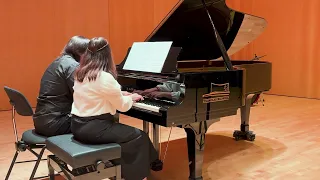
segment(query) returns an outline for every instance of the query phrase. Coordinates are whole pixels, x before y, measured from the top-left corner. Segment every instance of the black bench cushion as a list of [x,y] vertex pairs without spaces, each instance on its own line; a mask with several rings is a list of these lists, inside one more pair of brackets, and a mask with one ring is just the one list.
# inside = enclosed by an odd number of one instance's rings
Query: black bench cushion
[[62,135],[51,137],[46,140],[47,149],[59,158],[68,164],[73,168],[77,168],[85,166],[94,164],[98,161],[105,161],[119,159],[121,156],[121,145],[114,143],[98,145],[92,145],[84,144],[79,142],[74,139],[72,134],[65,134],[67,135]]

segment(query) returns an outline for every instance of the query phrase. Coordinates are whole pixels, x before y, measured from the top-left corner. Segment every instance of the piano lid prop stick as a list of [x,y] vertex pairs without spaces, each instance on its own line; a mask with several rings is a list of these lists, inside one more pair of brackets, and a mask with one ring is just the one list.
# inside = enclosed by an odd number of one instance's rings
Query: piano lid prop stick
[[227,53],[224,45],[219,34],[216,29],[206,5],[205,0],[201,0],[204,7],[209,18],[211,24],[213,28],[215,36],[216,37],[217,43],[219,47],[224,61],[226,66],[227,70],[234,70],[233,66]]
[[162,150],[161,146],[162,148],[161,143],[161,136],[162,138],[161,133],[161,127],[159,127],[159,154],[160,156],[158,157],[161,157],[161,148]]
[[164,163],[166,156],[169,144],[170,140],[170,138],[172,130],[174,123],[173,123],[170,129],[170,130],[167,142],[166,149],[164,153],[163,159],[162,162]]
[[255,57],[252,59],[250,60],[252,61],[256,60],[260,60],[260,58],[262,58],[268,55],[257,56],[255,53]]

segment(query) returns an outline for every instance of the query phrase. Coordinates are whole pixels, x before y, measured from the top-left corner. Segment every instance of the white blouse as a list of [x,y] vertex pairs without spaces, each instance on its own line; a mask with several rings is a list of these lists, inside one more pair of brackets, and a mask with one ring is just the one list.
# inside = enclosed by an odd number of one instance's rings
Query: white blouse
[[86,77],[82,83],[81,83],[75,79],[73,88],[74,92],[73,96],[74,100],[72,107],[71,114],[81,117],[97,116],[98,115],[109,113],[113,115],[116,114],[116,110],[123,112],[128,111],[132,107],[133,103],[131,96],[123,96],[121,91],[121,87],[119,83],[115,80],[113,76],[109,73],[103,71],[99,73],[95,81],[90,81],[90,83]]

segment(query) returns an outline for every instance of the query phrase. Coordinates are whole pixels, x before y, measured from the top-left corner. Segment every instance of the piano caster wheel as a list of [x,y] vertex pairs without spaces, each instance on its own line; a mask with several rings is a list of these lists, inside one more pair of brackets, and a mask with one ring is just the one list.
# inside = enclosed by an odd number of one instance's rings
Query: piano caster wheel
[[255,139],[255,134],[251,131],[244,132],[244,131],[235,130],[233,134],[233,136],[235,139],[237,141],[241,139],[245,140],[254,141]]
[[163,168],[163,162],[160,160],[158,159],[151,164],[151,169],[154,171],[161,171]]

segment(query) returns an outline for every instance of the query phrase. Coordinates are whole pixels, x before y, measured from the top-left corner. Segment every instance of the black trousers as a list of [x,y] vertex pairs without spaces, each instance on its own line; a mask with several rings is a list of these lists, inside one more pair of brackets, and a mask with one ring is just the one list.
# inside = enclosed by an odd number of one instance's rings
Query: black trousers
[[63,114],[59,112],[56,112],[52,113],[39,116],[35,116],[33,117],[34,125],[36,133],[47,137],[60,135],[65,134],[70,134],[71,132],[71,116],[68,114]]
[[81,142],[88,144],[93,144],[116,143],[120,144],[122,151],[121,165],[122,167],[122,177],[126,180],[141,180],[144,178],[149,176],[150,172],[150,164],[155,161],[158,157],[157,153],[152,144],[148,135],[144,132],[136,128],[123,124],[114,121],[114,117],[109,114],[105,114],[99,116],[91,117],[79,118],[81,117],[72,116],[71,121],[71,130],[73,134],[75,139]]

